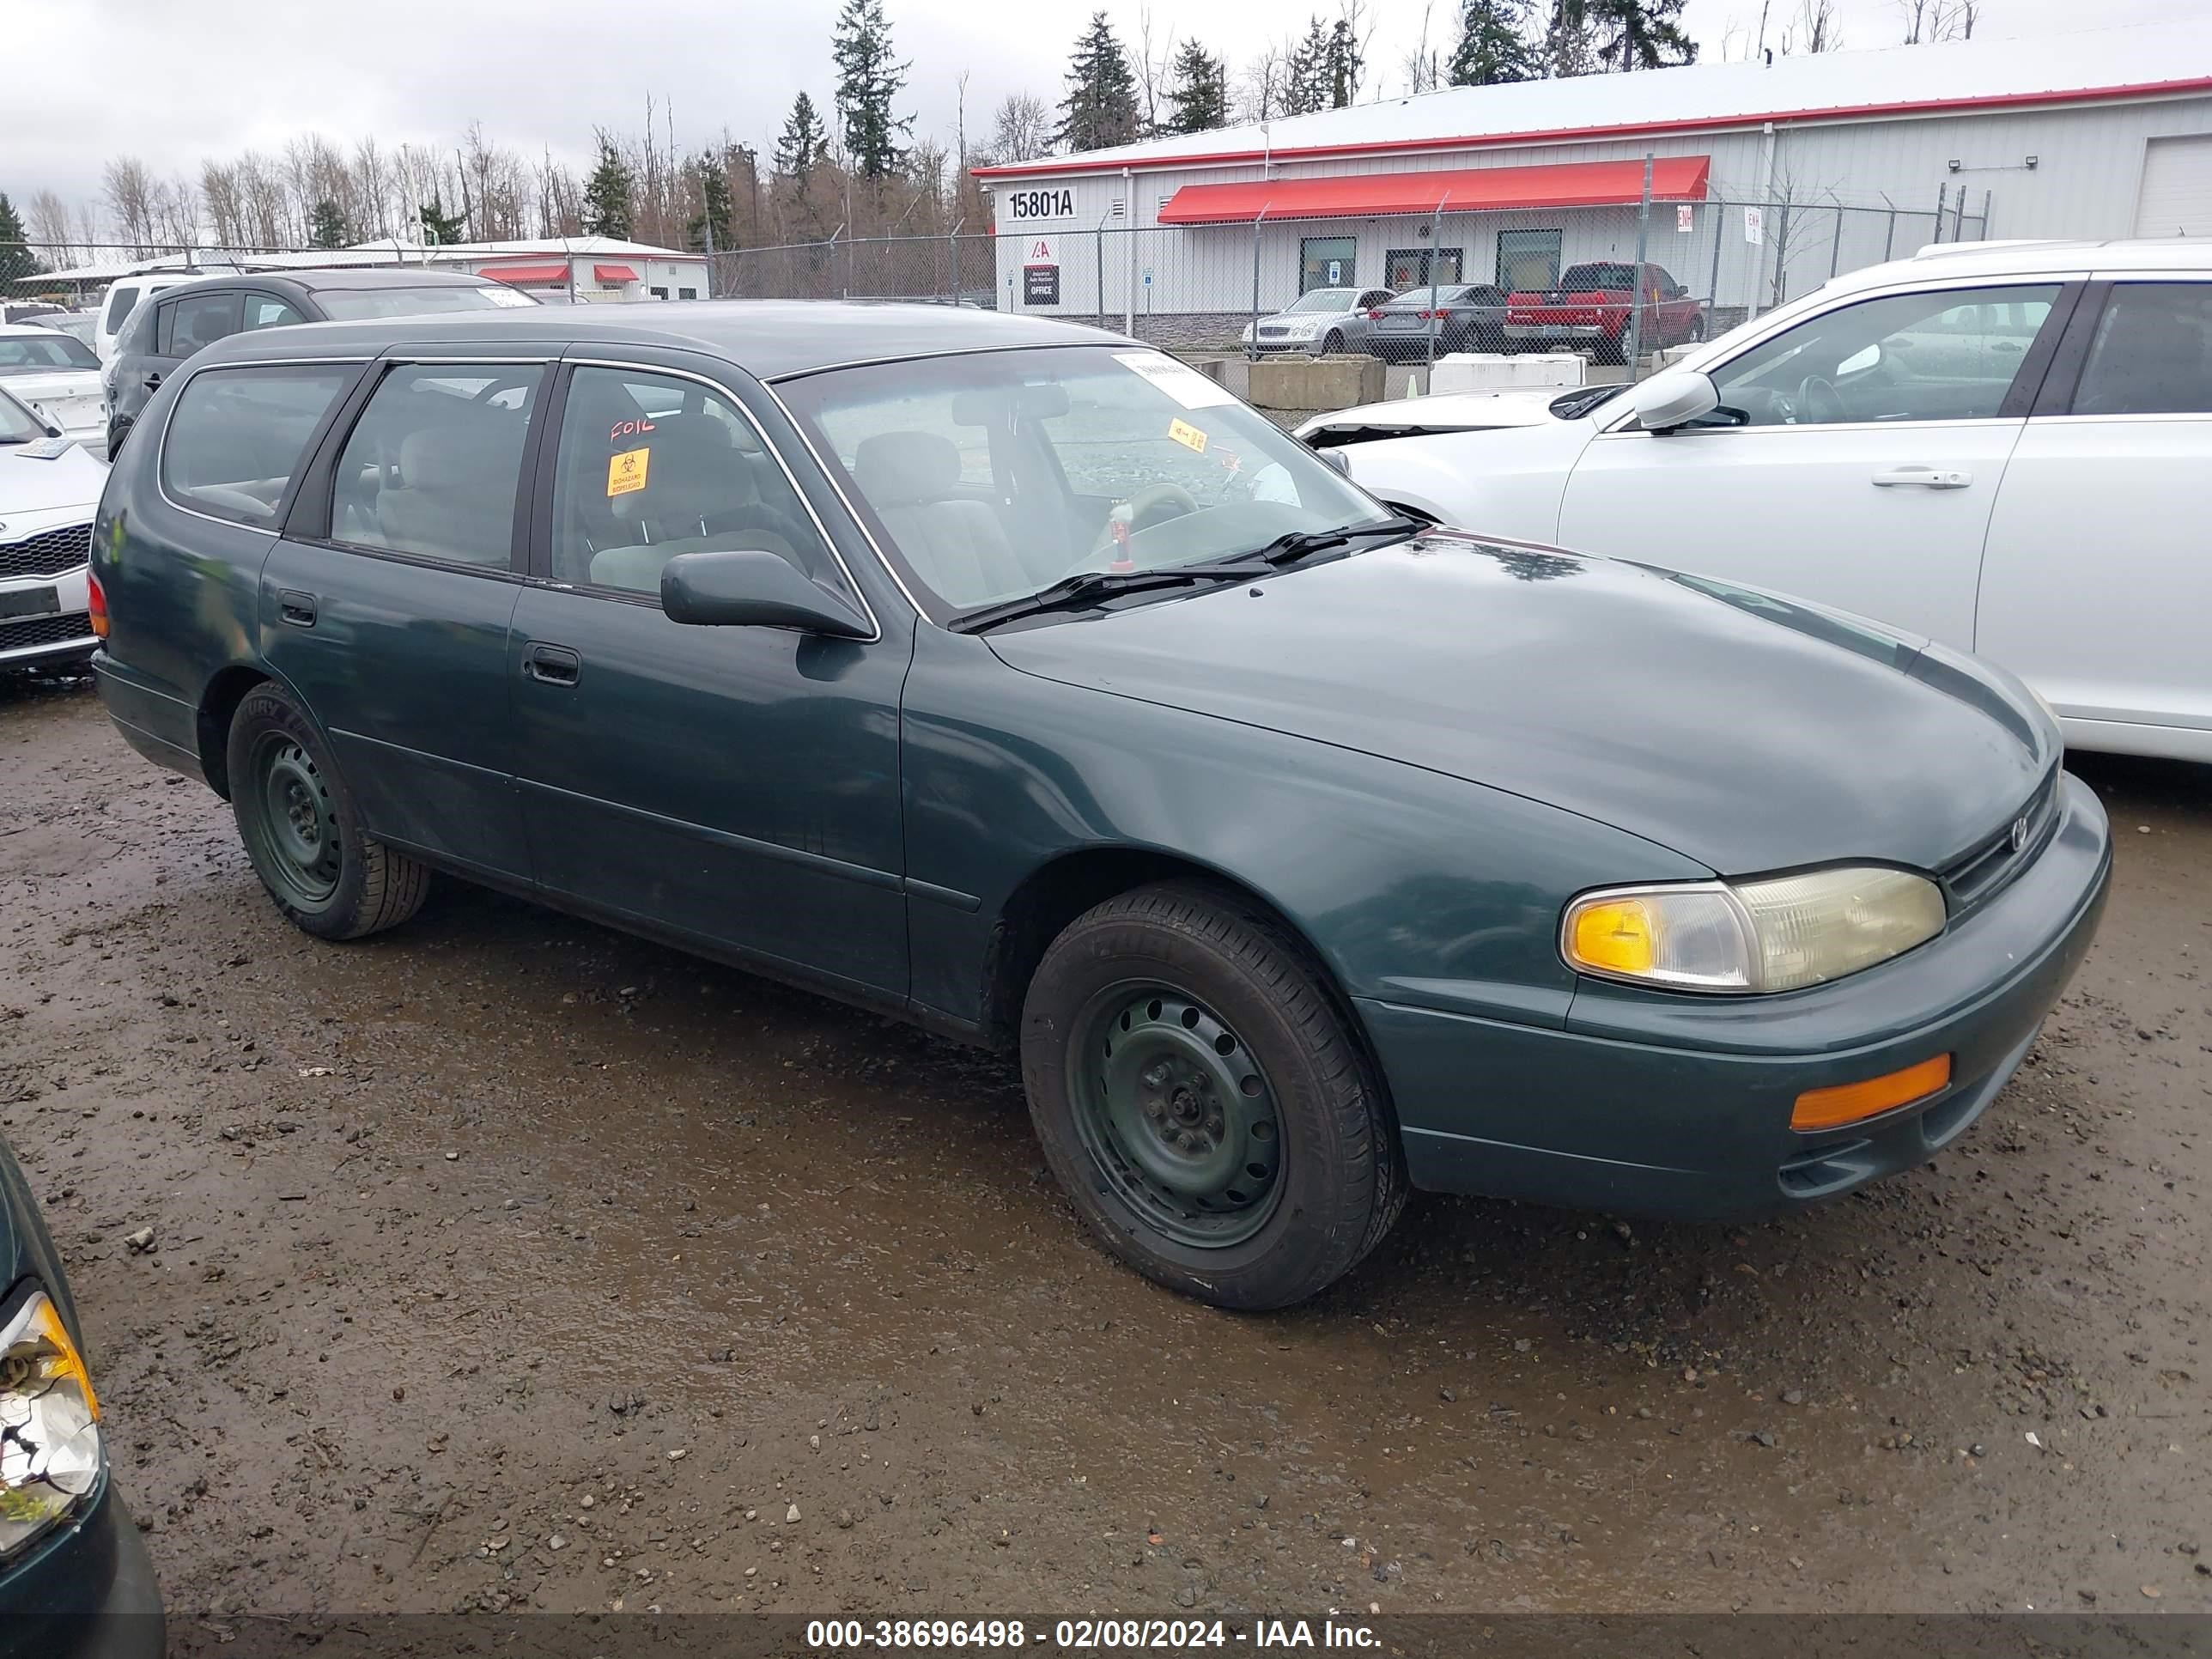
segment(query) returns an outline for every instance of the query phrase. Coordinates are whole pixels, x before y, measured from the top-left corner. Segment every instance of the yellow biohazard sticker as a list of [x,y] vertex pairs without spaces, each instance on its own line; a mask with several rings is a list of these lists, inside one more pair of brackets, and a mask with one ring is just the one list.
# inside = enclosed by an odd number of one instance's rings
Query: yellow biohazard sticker
[[1208,441],[1206,433],[1194,425],[1177,418],[1172,420],[1168,434],[1174,441],[1197,453],[1205,453]]
[[610,498],[643,489],[647,483],[650,447],[639,447],[616,453],[610,458],[606,492]]

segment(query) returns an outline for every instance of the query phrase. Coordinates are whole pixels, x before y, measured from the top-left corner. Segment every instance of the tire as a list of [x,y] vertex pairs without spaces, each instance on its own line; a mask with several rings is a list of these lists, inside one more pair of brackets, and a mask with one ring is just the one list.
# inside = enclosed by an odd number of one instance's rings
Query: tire
[[331,941],[357,939],[398,925],[417,912],[428,891],[427,867],[365,836],[349,789],[319,733],[294,698],[276,685],[264,684],[249,691],[236,708],[227,738],[227,774],[234,817],[250,859],[280,912],[303,932]]
[[1343,353],[1345,342],[1340,333],[1332,331],[1322,342],[1320,356],[1333,356]]
[[112,422],[107,426],[106,459],[112,465],[128,435],[132,423],[127,421]]
[[1284,1308],[1313,1296],[1354,1267],[1387,1233],[1405,1204],[1407,1183],[1396,1130],[1376,1075],[1301,945],[1270,917],[1231,892],[1196,882],[1152,885],[1109,899],[1079,917],[1048,947],[1027,991],[1020,1042],[1025,1091],[1048,1161],[1077,1211],[1109,1252],[1154,1281],[1218,1307],[1246,1312]]
[[1686,343],[1702,343],[1706,337],[1707,325],[1705,315],[1701,313],[1692,319],[1686,336]]

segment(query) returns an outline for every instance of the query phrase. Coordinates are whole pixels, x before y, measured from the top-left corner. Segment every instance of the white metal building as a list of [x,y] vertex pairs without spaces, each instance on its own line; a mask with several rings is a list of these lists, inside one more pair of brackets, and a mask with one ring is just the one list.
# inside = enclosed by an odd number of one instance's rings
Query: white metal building
[[2212,12],[2177,22],[1852,52],[1436,92],[1263,124],[978,170],[994,192],[1000,307],[1109,319],[1163,339],[1174,315],[1238,315],[1322,284],[1406,288],[1432,279],[1546,287],[1574,262],[1635,258],[1645,155],[1655,156],[1648,257],[1721,312],[1738,317],[1845,270],[1954,238],[2212,234]]

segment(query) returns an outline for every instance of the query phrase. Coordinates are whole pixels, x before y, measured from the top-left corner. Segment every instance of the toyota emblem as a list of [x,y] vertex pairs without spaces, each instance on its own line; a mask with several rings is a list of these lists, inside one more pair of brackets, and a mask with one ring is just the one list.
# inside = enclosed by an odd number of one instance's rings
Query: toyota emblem
[[2012,852],[2016,854],[2024,850],[2028,841],[2029,830],[2029,819],[2025,814],[2014,820],[2010,829],[2009,841]]

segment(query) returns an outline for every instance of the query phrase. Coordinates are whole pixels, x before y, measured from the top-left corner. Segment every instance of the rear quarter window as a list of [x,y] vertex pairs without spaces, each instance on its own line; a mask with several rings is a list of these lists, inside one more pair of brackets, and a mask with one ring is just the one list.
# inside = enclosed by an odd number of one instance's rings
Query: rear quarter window
[[160,463],[161,486],[172,501],[201,513],[255,528],[275,529],[277,508],[301,462],[307,443],[325,415],[359,372],[355,365],[218,368],[198,374],[181,392],[164,434]]

